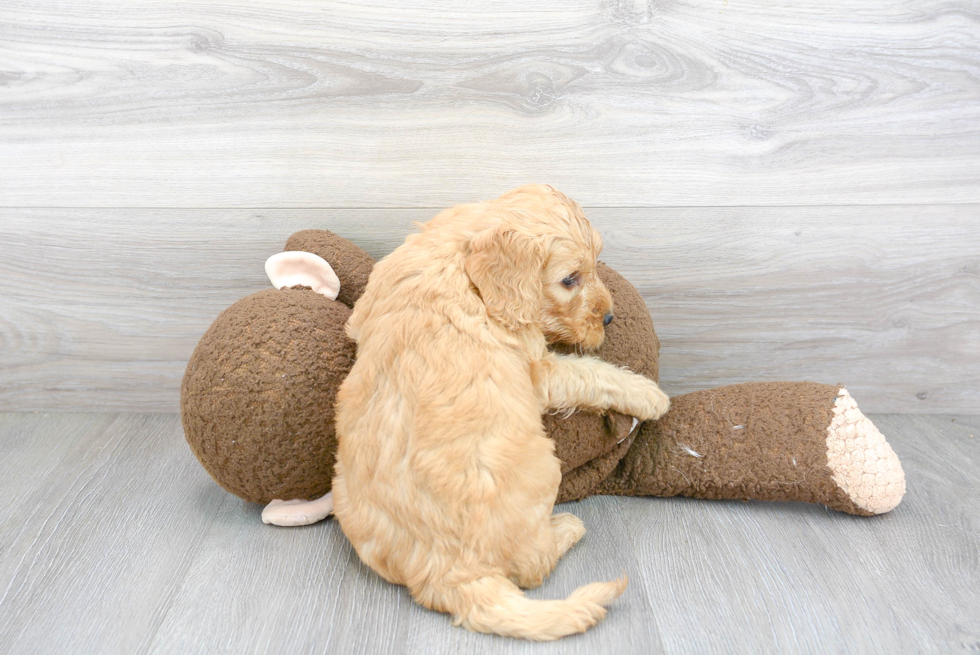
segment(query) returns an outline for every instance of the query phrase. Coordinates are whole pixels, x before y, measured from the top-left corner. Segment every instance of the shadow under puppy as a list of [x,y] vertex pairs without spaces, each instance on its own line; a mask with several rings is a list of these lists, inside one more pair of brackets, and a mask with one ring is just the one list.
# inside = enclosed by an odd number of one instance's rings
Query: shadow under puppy
[[457,206],[436,216],[375,267],[346,327],[357,344],[357,359],[337,396],[336,419],[339,447],[333,486],[336,518],[362,560],[388,581],[406,586],[419,604],[454,615],[454,622],[472,630],[545,641],[584,631],[605,617],[605,606],[625,590],[626,579],[584,585],[564,600],[531,601],[519,589],[538,587],[563,555],[586,531],[577,516],[552,513],[561,477],[560,464],[541,424],[543,411],[569,409],[615,410],[648,421],[666,413],[670,401],[653,381],[594,358],[548,353],[547,343],[557,341],[597,348],[612,317],[612,298],[595,271],[602,241],[578,205],[550,187],[537,185],[518,188],[493,201]]

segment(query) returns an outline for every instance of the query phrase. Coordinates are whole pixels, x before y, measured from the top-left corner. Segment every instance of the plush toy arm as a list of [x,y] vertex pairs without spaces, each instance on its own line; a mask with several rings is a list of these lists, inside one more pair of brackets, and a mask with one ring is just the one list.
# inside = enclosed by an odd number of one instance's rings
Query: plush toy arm
[[680,495],[698,498],[784,500],[820,503],[837,510],[860,515],[883,514],[898,505],[906,489],[902,466],[889,444],[842,387],[809,383],[747,383],[673,397],[671,410],[657,422],[645,423],[626,456],[593,493],[666,497]]

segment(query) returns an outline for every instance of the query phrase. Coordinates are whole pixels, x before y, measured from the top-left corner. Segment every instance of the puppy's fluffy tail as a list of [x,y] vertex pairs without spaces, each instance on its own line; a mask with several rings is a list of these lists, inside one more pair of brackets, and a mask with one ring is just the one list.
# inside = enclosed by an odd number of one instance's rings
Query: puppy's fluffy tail
[[531,600],[526,598],[520,588],[501,574],[477,579],[451,590],[444,599],[447,608],[454,616],[454,623],[474,631],[539,641],[551,641],[571,634],[584,632],[604,618],[607,612],[605,607],[622,594],[628,584],[625,576],[613,581],[592,583],[578,588],[564,600]]

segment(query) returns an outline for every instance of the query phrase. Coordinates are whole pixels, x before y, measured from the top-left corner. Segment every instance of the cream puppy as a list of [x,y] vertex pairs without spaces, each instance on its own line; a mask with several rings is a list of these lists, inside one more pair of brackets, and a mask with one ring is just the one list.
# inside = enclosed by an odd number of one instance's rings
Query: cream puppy
[[644,420],[657,418],[668,410],[669,400],[653,381],[593,358],[550,354],[546,344],[557,341],[597,348],[612,317],[612,297],[594,271],[602,241],[576,204],[547,185],[519,187],[494,201],[459,206],[442,212],[376,265],[346,327],[358,345],[356,363],[340,389],[336,414],[339,449],[333,486],[336,518],[362,560],[386,580],[405,586],[424,607],[453,614],[454,622],[472,630],[545,641],[586,630],[605,616],[605,607],[625,590],[626,578],[582,586],[564,600],[530,601],[519,589],[538,587],[560,558],[586,532],[580,520],[570,514],[551,515],[561,476],[552,441],[543,432],[541,413],[553,409],[615,410]]

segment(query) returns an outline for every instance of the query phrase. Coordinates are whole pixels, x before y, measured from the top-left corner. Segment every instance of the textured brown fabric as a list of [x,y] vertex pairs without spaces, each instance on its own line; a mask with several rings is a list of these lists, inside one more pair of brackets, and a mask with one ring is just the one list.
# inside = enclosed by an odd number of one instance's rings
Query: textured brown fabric
[[355,345],[342,332],[351,309],[302,287],[263,291],[242,299],[221,314],[201,339],[189,362],[182,384],[181,407],[184,432],[190,447],[214,480],[228,491],[251,502],[266,503],[274,499],[315,499],[330,491],[336,448],[333,413],[336,391],[353,364]]
[[[341,331],[349,314],[328,300],[269,290],[240,301],[220,315],[202,339],[189,364],[182,389],[182,414],[188,442],[211,476],[227,490],[247,500],[264,503],[274,498],[315,498],[330,490],[336,438],[333,431],[332,410],[336,389],[352,365],[354,346]],[[563,480],[558,501],[587,497],[623,457],[639,430],[630,435],[633,418],[613,413],[607,416],[582,411],[567,415],[545,415],[545,427],[556,443],[556,453],[562,462]],[[613,295],[615,319],[607,329],[607,340],[594,355],[652,377],[657,378],[659,343],[642,297],[623,277],[601,262],[598,271]],[[338,301],[352,304],[362,293],[374,261],[353,243],[325,230],[304,230],[289,237],[285,249],[313,252],[329,262],[342,282]],[[279,367],[290,371],[286,378],[270,376]],[[306,330],[310,331],[309,343],[303,343]]]
[[[573,467],[566,467],[563,460],[562,478],[556,501],[559,503],[579,500],[594,493],[604,480],[609,476],[629,450],[638,434],[640,429],[630,432],[633,418],[612,412],[605,420],[605,432],[601,433],[590,432],[585,435],[581,443],[588,447],[577,452],[569,448],[564,438],[568,434],[567,427],[549,431],[556,443],[556,454],[564,449],[577,459],[581,459],[602,449],[601,453]],[[583,414],[589,418],[593,414]],[[588,422],[591,428],[591,417]]]
[[[182,387],[182,413],[187,441],[206,469],[223,488],[247,500],[264,503],[274,498],[317,498],[330,490],[336,446],[333,419],[334,395],[353,362],[355,346],[342,332],[352,304],[361,295],[374,261],[348,240],[322,230],[307,230],[290,236],[285,249],[310,251],[329,261],[343,283],[338,303],[304,289],[267,290],[244,299],[221,314],[202,339],[190,361]],[[544,416],[546,430],[554,439],[563,474],[557,502],[579,499],[594,493],[663,496],[684,495],[698,498],[796,500],[822,503],[845,512],[863,514],[832,481],[827,463],[826,430],[831,421],[838,387],[809,383],[749,383],[673,397],[671,411],[658,422],[645,423],[630,435],[632,418],[613,413],[606,417],[588,412]],[[615,317],[596,356],[657,380],[659,344],[649,312],[637,290],[613,270],[601,263],[598,270],[613,295]],[[553,350],[571,353],[573,349],[556,346]]]
[[832,479],[827,463],[827,429],[831,422],[839,386],[802,382],[741,383],[672,398],[671,411],[658,421],[645,423],[632,447],[610,476],[595,489],[595,493],[668,497],[678,495],[711,499],[789,500],[822,503],[834,509],[854,514],[869,515],[851,502]]
[[351,308],[364,291],[369,276],[375,262],[366,252],[348,240],[328,231],[311,229],[298,232],[289,237],[283,250],[290,251],[304,251],[318,255],[329,263],[339,278],[341,286],[337,300]]

